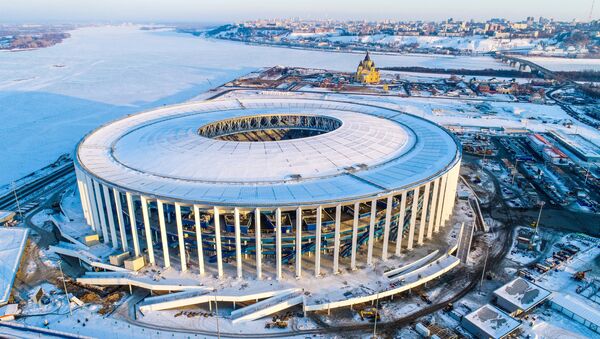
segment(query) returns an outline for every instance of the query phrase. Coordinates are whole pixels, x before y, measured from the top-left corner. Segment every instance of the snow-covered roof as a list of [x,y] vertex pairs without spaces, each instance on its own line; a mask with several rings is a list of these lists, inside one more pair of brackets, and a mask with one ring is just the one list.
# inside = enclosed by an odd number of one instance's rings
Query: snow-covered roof
[[551,292],[540,287],[522,278],[518,277],[494,291],[494,295],[500,297],[511,304],[516,308],[526,311],[533,307],[550,296]]
[[[157,109],[121,119],[97,129],[82,140],[77,149],[78,166],[105,183],[130,191],[166,199],[198,203],[232,205],[265,206],[299,205],[351,200],[379,195],[385,192],[411,187],[441,175],[460,159],[460,150],[455,139],[443,129],[428,121],[396,110],[370,105],[337,101],[291,98],[248,98],[248,99],[193,102]],[[295,114],[306,116],[327,116],[341,121],[341,126],[329,132],[314,136],[289,140],[258,142],[227,141],[201,136],[197,129],[211,123],[227,119],[264,115]]]
[[600,147],[591,141],[580,135],[576,134],[570,134],[559,131],[553,131],[552,134],[560,141],[569,146],[578,152],[586,158],[595,159],[600,159]]
[[521,325],[521,323],[499,309],[489,304],[486,304],[464,317],[464,319],[472,324],[488,335],[492,338],[501,338],[509,334]]
[[552,298],[551,302],[569,311],[593,324],[600,325],[600,310],[596,307],[592,307],[590,301],[579,298],[575,296],[562,293],[555,293]]
[[8,301],[16,273],[17,273],[21,257],[24,250],[28,233],[28,229],[22,228],[16,228],[0,227],[0,305],[6,304]]

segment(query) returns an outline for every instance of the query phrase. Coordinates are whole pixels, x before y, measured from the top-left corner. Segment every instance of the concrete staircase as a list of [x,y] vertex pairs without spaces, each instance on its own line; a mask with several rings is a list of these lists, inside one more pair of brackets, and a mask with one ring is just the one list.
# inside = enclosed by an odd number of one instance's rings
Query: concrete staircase
[[234,311],[231,313],[232,323],[236,323],[255,320],[272,314],[299,304],[303,303],[304,297],[301,289],[288,289],[272,297]]
[[205,295],[209,292],[208,288],[207,290],[192,290],[179,292],[158,296],[146,298],[139,308],[142,312],[163,310],[188,306],[205,302],[210,299]]

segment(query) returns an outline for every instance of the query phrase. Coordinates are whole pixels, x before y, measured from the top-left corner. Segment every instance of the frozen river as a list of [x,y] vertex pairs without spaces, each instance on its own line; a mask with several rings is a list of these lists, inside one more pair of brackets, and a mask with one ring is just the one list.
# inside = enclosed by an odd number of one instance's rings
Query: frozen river
[[[279,65],[324,68],[346,71],[354,70],[362,56],[357,54],[333,53],[247,45],[235,42],[208,40],[190,35],[164,31],[142,31],[135,27],[95,27],[75,30],[72,37],[53,47],[37,50],[18,52],[0,52],[0,170],[0,186],[18,178],[53,161],[62,153],[72,152],[77,141],[89,131],[101,124],[126,114],[153,107],[185,101],[204,91],[260,67]],[[480,69],[508,67],[488,57],[459,57],[406,55],[400,56],[387,56],[377,55],[373,57],[378,66],[413,66]]]

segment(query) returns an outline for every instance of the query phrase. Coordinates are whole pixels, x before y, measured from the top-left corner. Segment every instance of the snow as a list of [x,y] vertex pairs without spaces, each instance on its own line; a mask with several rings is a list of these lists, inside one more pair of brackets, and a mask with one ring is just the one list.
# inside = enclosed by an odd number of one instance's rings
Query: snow
[[22,254],[24,250],[28,233],[28,229],[20,228],[0,228],[0,294],[0,305],[8,302],[14,280],[18,270]]
[[327,40],[334,42],[339,42],[350,43],[354,42],[367,43],[372,43],[390,46],[404,46],[414,44],[418,44],[419,48],[452,48],[460,50],[468,50],[481,53],[503,50],[520,49],[531,49],[538,45],[544,39],[499,39],[482,36],[456,37],[430,36],[415,36],[389,35],[379,34],[377,35],[355,36],[346,36],[328,37]]
[[588,307],[589,301],[583,299],[577,298],[572,295],[568,295],[557,293],[553,298],[551,302],[556,305],[565,309],[584,319],[593,324],[600,324],[600,311],[596,308]]
[[[382,187],[389,190],[411,187],[415,183],[432,178],[447,170],[448,166],[456,161],[457,146],[449,134],[425,120],[383,108],[330,101],[292,98],[252,99],[241,98],[237,100],[219,100],[179,105],[152,111],[120,120],[89,135],[78,149],[79,164],[89,172],[117,186],[159,196],[183,200],[235,204],[301,204],[318,201],[349,200],[353,198],[379,194]],[[217,140],[198,136],[197,127],[219,120],[255,114],[278,114],[289,112],[326,115],[338,119],[343,125],[333,131],[308,138],[270,142],[239,142]],[[347,176],[347,168],[365,163],[369,168],[354,170],[351,176]],[[300,174],[301,179],[289,181],[289,175]],[[390,173],[402,173],[391,178]],[[248,183],[261,184],[248,187]]]
[[463,321],[468,321],[486,333],[494,338],[501,338],[510,333],[520,325],[520,322],[512,318],[497,308],[487,303],[475,311],[465,316]]
[[[326,68],[344,71],[353,71],[362,56],[350,53],[333,53],[283,48],[255,46],[220,40],[211,40],[173,32],[143,31],[134,26],[103,26],[77,29],[71,32],[72,37],[53,47],[16,53],[0,52],[0,116],[4,117],[0,129],[0,156],[3,160],[3,169],[0,173],[0,184],[14,180],[53,161],[61,154],[72,151],[76,143],[85,133],[106,122],[127,114],[159,106],[185,101],[205,91],[256,69],[281,64],[292,66]],[[374,58],[379,66],[412,66],[462,68],[508,68],[490,57],[469,57],[401,55],[397,56],[379,55]]]
[[[383,106],[386,102],[391,103],[393,108],[408,112],[443,125],[475,126],[484,127],[513,128],[526,128],[535,132],[546,132],[558,130],[568,133],[576,129],[578,134],[595,143],[600,143],[600,135],[594,128],[574,120],[558,106],[554,106],[527,103],[468,100],[452,100],[437,98],[409,98],[387,97],[372,97],[364,96],[364,100],[372,100]],[[477,106],[484,102],[492,108],[485,113]],[[562,124],[568,121],[573,123],[573,127],[569,128]],[[351,98],[360,96],[345,96]]]
[[[567,338],[574,339],[583,339],[593,337],[593,334],[586,335],[586,333],[582,329],[576,330],[577,326],[571,321],[565,318],[563,319],[557,315],[553,315],[550,319],[546,320],[545,319],[537,322],[531,327],[530,331],[534,334],[536,338],[559,339]],[[524,325],[522,328],[525,332],[529,332]],[[591,330],[587,330],[592,334]]]
[[502,298],[511,304],[515,309],[519,309],[526,311],[532,307],[533,307],[549,296],[551,293],[544,289],[519,277],[494,291],[495,295]]

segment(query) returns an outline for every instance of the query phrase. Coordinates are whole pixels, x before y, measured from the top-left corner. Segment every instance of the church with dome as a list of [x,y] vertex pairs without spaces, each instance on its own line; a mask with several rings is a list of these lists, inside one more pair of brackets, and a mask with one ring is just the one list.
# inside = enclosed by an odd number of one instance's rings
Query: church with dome
[[355,75],[354,80],[365,84],[377,84],[380,80],[380,76],[379,71],[375,68],[375,64],[371,59],[368,51],[365,57],[359,64]]

